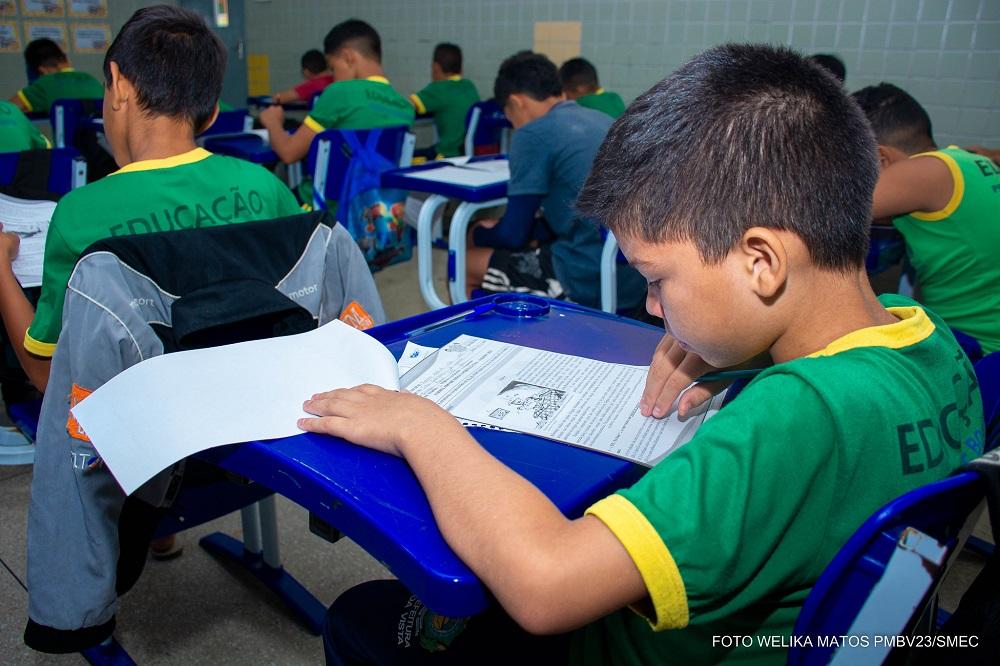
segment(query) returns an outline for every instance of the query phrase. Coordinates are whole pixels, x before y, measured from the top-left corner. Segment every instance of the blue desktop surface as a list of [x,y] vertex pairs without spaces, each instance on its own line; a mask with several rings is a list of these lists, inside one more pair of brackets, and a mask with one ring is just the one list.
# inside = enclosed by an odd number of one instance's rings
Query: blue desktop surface
[[[435,161],[416,166],[388,171],[382,174],[381,179],[382,187],[436,194],[470,203],[478,203],[506,197],[508,181],[504,181],[478,187],[421,179],[421,172],[450,165],[443,161]],[[470,159],[468,163],[491,161],[500,159],[507,160],[506,155],[490,155]]]
[[[427,498],[404,461],[327,436],[304,434],[283,439],[221,447],[199,455],[205,459],[264,485],[298,503],[345,534],[388,567],[431,609],[447,616],[464,616],[483,611],[489,603],[489,593],[446,544],[433,518]],[[408,338],[409,334],[490,301],[495,296],[463,303],[369,330],[398,357],[408,339],[422,345],[440,347],[461,334],[465,334],[624,364],[648,364],[663,331],[650,326],[568,303],[544,301],[549,311],[541,316],[521,317],[490,310],[470,320],[458,320]],[[593,502],[638,480],[645,468],[617,458],[531,436],[475,428],[468,431],[497,458],[533,483],[569,517],[578,517]]]
[[263,164],[277,162],[279,158],[269,145],[260,136],[250,133],[244,133],[217,137],[206,136],[204,145],[207,150],[213,153],[235,157],[258,164]]

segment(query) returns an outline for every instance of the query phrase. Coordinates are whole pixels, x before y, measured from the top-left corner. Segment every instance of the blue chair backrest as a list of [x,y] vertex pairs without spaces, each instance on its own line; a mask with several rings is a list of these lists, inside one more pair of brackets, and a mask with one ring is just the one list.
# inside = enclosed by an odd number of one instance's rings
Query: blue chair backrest
[[[75,188],[86,184],[86,163],[75,148],[54,148],[48,152],[51,158],[46,190],[55,194],[64,194]],[[0,185],[10,185],[14,183],[21,155],[18,151],[9,153],[0,153]]]
[[869,275],[876,275],[887,270],[902,261],[905,255],[905,242],[900,232],[893,227],[885,226],[872,226],[870,233],[870,246],[865,262],[866,270]]
[[[794,629],[794,637],[849,636],[851,626],[875,585],[879,582],[904,530],[910,526],[935,539],[947,549],[945,564],[938,573],[934,584],[938,584],[971,531],[973,519],[979,516],[976,510],[984,501],[986,486],[982,478],[975,472],[964,472],[914,490],[887,504],[869,518],[840,550],[816,582],[804,604]],[[827,664],[835,653],[836,647],[814,645],[810,647],[797,646],[794,641],[787,658],[790,666]],[[928,599],[909,620],[919,617]]]
[[220,111],[214,123],[207,129],[198,136],[202,137],[226,134],[234,134],[246,132],[252,129],[252,118],[248,113],[246,109],[237,109],[228,111]]
[[978,340],[958,329],[950,328],[959,345],[968,357],[970,361],[974,364],[980,360],[983,356],[983,350]]
[[[467,154],[474,155],[501,152],[503,132],[512,126],[495,100],[491,99],[474,103],[468,110],[465,123],[467,128],[466,149]],[[471,122],[475,122],[470,146],[468,134]],[[481,151],[485,146],[486,152]]]
[[53,145],[57,148],[72,146],[74,136],[81,125],[89,122],[93,119],[102,117],[103,99],[84,100],[78,99],[60,99],[54,101],[50,108],[49,117],[53,132]]
[[398,165],[401,157],[408,129],[405,125],[371,130],[327,130],[318,134],[313,138],[306,160],[306,172],[312,175],[314,194],[314,205],[326,210],[326,201],[339,200],[350,161],[353,152],[345,135],[350,132],[362,146],[366,144],[372,132],[379,132],[375,148],[376,152],[394,165]]
[[984,409],[984,415],[986,426],[986,437],[984,449],[988,451],[1000,445],[1000,350],[985,356],[974,365],[981,392]]

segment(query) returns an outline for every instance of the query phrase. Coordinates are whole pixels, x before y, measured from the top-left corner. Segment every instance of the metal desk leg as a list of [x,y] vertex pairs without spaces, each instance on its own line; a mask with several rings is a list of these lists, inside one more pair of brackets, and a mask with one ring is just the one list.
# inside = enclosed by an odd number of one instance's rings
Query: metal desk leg
[[452,219],[449,236],[449,262],[448,267],[449,287],[453,305],[468,300],[466,293],[466,266],[467,232],[472,215],[479,210],[506,204],[507,200],[506,197],[478,203],[463,202],[459,205]]
[[432,309],[446,308],[446,303],[440,299],[436,291],[433,280],[432,252],[433,236],[433,223],[436,212],[447,202],[447,198],[436,194],[427,198],[422,205],[418,214],[417,231],[418,280],[422,297],[427,305]]
[[601,307],[603,311],[614,314],[617,309],[617,265],[618,243],[613,233],[608,231],[602,250],[600,262],[600,289]]

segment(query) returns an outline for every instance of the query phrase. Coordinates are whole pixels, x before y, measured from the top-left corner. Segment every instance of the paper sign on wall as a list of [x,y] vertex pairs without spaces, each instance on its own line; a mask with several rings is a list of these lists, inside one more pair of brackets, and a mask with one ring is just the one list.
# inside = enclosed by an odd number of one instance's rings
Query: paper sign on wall
[[63,0],[21,0],[22,11],[25,16],[60,17],[65,16],[65,6]]
[[69,0],[69,15],[74,17],[93,18],[105,18],[108,14],[107,0]]
[[8,15],[12,16],[17,14],[17,5],[16,0],[0,0],[0,15]]
[[73,24],[71,30],[75,52],[80,53],[102,53],[106,50],[110,43],[111,37],[111,30],[109,25],[105,24]]
[[25,38],[29,42],[39,39],[49,39],[57,43],[65,50],[67,46],[66,24],[25,22]]
[[20,35],[17,23],[0,23],[0,52],[5,53],[21,53]]
[[580,56],[581,50],[582,28],[581,21],[550,21],[546,22],[535,22],[534,27],[534,40],[533,51],[544,54],[558,66],[566,60]]
[[266,54],[254,54],[252,53],[247,55],[247,74],[248,94],[251,96],[263,96],[271,93],[269,56]]

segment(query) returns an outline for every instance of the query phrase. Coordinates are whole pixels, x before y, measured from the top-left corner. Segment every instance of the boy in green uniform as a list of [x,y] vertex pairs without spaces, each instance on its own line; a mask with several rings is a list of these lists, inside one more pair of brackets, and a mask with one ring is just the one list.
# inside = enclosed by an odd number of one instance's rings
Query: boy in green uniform
[[360,20],[352,19],[336,25],[324,39],[324,48],[335,82],[325,88],[301,126],[292,135],[284,131],[284,110],[279,106],[272,106],[261,112],[259,119],[264,128],[268,129],[270,145],[282,161],[289,164],[301,160],[307,155],[313,138],[316,134],[329,129],[367,129],[396,126],[411,126],[415,117],[413,106],[393,88],[385,77],[381,62],[381,41],[377,32],[368,24]]
[[0,233],[0,313],[10,340],[24,340],[24,346],[15,345],[23,369],[39,391],[46,388],[51,360],[60,332],[63,300],[68,278],[81,252],[95,241],[112,236],[194,228],[276,218],[301,212],[292,194],[275,176],[261,167],[233,158],[214,155],[195,145],[195,131],[210,125],[216,115],[226,57],[223,45],[196,14],[179,8],[160,6],[138,10],[123,27],[105,56],[104,130],[120,169],[108,177],[66,194],[55,209],[46,240],[41,295],[36,311],[25,297],[10,267],[18,252],[18,237],[12,233]]
[[104,93],[104,88],[98,80],[89,74],[73,70],[66,55],[56,43],[48,39],[38,39],[29,43],[24,53],[28,69],[38,73],[39,77],[31,84],[17,92],[10,100],[25,112],[36,112],[47,113],[54,101],[61,99],[99,99]]
[[[324,636],[328,663],[514,663],[529,656],[540,663],[627,664],[786,663],[783,650],[763,646],[724,648],[712,636],[788,636],[809,590],[838,550],[871,513],[893,497],[946,475],[982,452],[983,406],[971,366],[938,317],[903,297],[874,297],[864,271],[871,199],[878,173],[876,149],[863,115],[832,79],[792,50],[756,45],[725,45],[697,57],[636,100],[607,135],[578,202],[582,215],[599,219],[615,232],[628,259],[649,281],[647,309],[665,320],[667,335],[654,356],[641,411],[661,415],[678,390],[710,367],[729,367],[767,353],[773,362],[687,444],[652,468],[635,485],[595,503],[580,517],[570,521],[533,486],[488,455],[453,417],[422,397],[365,386],[322,394],[307,400],[301,426],[404,457],[423,486],[444,537],[520,627],[488,615],[457,623],[433,616],[396,581],[368,583],[344,594],[331,608]],[[420,616],[415,636],[396,642],[403,618]],[[708,392],[698,387],[681,402],[682,413]]]
[[51,147],[51,143],[17,106],[7,101],[0,101],[0,152],[14,152],[35,149],[45,149]]
[[916,272],[923,302],[953,327],[977,339],[986,354],[1000,349],[1000,168],[987,157],[952,146],[938,150],[933,138],[930,118],[920,104],[906,92],[890,84],[884,83],[857,91],[854,96],[867,115],[876,135],[882,171],[874,194],[873,219],[889,219],[905,238],[909,260]]
[[622,115],[625,110],[625,105],[622,99],[617,93],[605,91],[599,84],[596,69],[593,64],[582,58],[574,58],[564,62],[559,71],[560,78],[566,98],[573,101],[582,106],[603,112],[615,119]]
[[466,116],[470,107],[481,99],[474,83],[462,77],[462,51],[456,44],[442,43],[435,46],[431,70],[432,82],[418,92],[411,95],[409,99],[419,114],[432,113],[439,140],[432,151],[441,157],[453,157],[463,154]]

